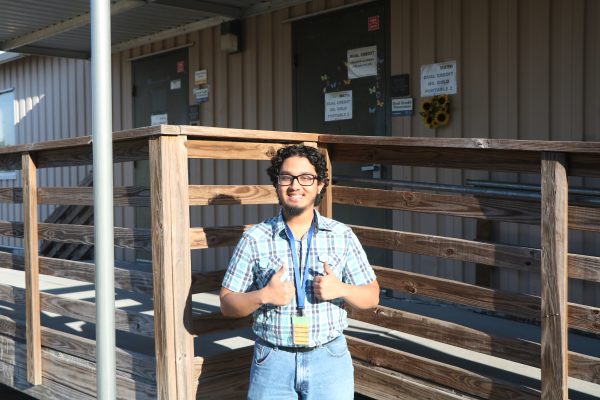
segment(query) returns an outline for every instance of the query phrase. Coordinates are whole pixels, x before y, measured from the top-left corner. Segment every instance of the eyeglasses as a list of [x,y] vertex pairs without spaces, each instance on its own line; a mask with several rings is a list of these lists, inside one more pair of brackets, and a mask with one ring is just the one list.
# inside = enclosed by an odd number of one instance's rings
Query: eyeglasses
[[295,178],[301,186],[312,186],[317,176],[309,174],[302,174],[297,176],[284,174],[278,176],[278,182],[280,186],[287,186],[292,185]]

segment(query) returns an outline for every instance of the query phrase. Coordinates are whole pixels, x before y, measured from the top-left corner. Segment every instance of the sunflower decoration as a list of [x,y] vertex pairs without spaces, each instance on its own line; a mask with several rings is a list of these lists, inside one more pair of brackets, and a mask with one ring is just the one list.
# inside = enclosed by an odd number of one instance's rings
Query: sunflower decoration
[[425,100],[421,103],[420,110],[420,115],[422,116],[424,124],[429,128],[432,129],[445,126],[449,122],[450,116],[449,108],[450,104],[448,95],[439,95]]

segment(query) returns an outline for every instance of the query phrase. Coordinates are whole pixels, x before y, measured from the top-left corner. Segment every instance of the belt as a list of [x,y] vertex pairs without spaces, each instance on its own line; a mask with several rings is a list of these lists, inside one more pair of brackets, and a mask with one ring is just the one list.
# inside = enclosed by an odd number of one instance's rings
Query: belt
[[299,347],[291,346],[277,346],[270,343],[262,339],[258,339],[257,341],[265,346],[291,353],[301,353],[310,352],[316,349],[324,346],[328,344],[337,339],[337,337],[330,341],[320,345],[308,347],[309,346],[297,346]]

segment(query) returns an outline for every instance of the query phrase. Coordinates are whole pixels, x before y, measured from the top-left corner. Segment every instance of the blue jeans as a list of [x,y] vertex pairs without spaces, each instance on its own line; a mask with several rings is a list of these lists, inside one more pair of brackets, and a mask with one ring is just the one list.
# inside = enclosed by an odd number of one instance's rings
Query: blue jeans
[[352,360],[343,334],[329,343],[306,352],[296,352],[284,350],[258,339],[255,344],[250,376],[250,385],[248,395],[249,400],[289,400],[293,399],[314,400],[350,400],[354,398],[354,380]]

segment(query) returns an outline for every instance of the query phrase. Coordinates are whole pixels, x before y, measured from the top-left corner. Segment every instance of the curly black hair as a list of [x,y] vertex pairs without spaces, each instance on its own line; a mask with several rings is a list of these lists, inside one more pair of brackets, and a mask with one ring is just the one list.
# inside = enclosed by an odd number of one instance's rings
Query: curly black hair
[[319,205],[325,193],[326,189],[329,184],[328,172],[326,159],[323,155],[317,148],[303,145],[291,145],[279,149],[275,155],[271,159],[271,166],[266,170],[274,187],[277,188],[278,184],[278,177],[280,173],[283,162],[290,157],[295,156],[307,158],[311,164],[315,167],[317,174],[317,180],[324,183],[324,187],[315,199],[315,205]]

